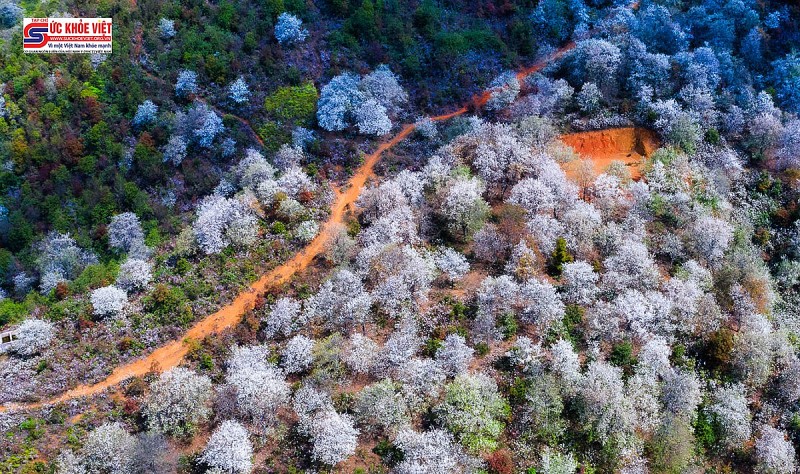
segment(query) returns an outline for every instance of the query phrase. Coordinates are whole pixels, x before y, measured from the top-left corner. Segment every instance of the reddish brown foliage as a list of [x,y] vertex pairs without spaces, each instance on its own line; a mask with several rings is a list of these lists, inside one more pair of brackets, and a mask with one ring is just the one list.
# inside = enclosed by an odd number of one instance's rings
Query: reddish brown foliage
[[55,296],[58,301],[62,300],[69,295],[69,291],[68,286],[66,282],[58,282],[55,288]]
[[487,457],[487,462],[490,472],[494,474],[513,474],[514,470],[514,465],[511,453],[506,449],[502,449],[494,452]]

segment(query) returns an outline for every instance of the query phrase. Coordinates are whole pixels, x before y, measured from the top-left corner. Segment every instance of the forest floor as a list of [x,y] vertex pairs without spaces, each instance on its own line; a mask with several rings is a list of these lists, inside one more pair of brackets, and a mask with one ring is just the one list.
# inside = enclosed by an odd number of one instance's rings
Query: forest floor
[[[188,339],[201,340],[207,336],[219,333],[238,324],[243,315],[254,308],[257,298],[269,289],[287,282],[298,273],[311,266],[315,259],[325,251],[327,245],[335,236],[349,209],[351,209],[367,181],[374,176],[374,168],[382,154],[409,136],[416,128],[414,123],[403,125],[398,133],[389,140],[380,144],[376,150],[365,156],[363,162],[344,186],[336,191],[336,196],[329,219],[323,224],[319,233],[306,247],[284,263],[262,276],[230,303],[199,321],[186,332],[182,338],[163,345],[145,357],[117,367],[108,377],[98,383],[77,386],[56,397],[35,403],[22,404],[10,403],[0,407],[0,412],[34,409],[74,399],[96,395],[132,377],[141,376],[154,372],[159,373],[178,366],[188,353],[188,348],[184,341]],[[644,136],[651,137],[650,132],[632,129],[617,129],[566,135],[561,138],[580,154],[598,160],[597,169],[601,170],[616,158],[628,163],[635,155],[637,160],[649,153],[656,142],[648,139],[643,147],[637,137]],[[443,121],[480,108],[489,100],[492,91],[488,91],[475,97],[466,105],[452,112],[433,117],[432,121]],[[541,69],[576,46],[570,43],[546,58],[522,70],[518,74],[521,79]]]

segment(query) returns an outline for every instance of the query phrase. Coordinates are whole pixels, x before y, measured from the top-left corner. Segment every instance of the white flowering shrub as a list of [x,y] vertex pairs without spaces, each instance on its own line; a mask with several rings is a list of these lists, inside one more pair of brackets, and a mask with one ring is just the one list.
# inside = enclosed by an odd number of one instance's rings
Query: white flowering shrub
[[140,291],[146,289],[152,279],[152,265],[145,260],[134,258],[129,258],[121,264],[117,278],[116,285],[127,291]]
[[348,348],[344,355],[344,362],[355,374],[368,374],[375,369],[379,355],[379,348],[377,343],[371,339],[355,331],[350,337],[348,344]]
[[595,273],[592,265],[584,261],[577,261],[563,264],[562,277],[562,289],[564,293],[564,298],[566,302],[580,305],[587,305],[593,302],[595,297],[599,290],[596,285],[599,279],[599,275]]
[[333,466],[346,459],[354,453],[357,445],[359,430],[355,428],[352,418],[348,415],[339,414],[334,409],[330,396],[317,390],[310,386],[304,385],[295,393],[293,407],[299,419],[299,430],[310,438],[313,446],[312,451],[312,458],[327,465]]
[[721,443],[726,449],[734,450],[740,447],[751,438],[752,433],[750,424],[752,416],[748,407],[748,403],[745,393],[745,387],[740,383],[727,386],[718,387],[711,391],[712,403],[706,408],[713,417],[721,430]]
[[203,102],[196,103],[180,121],[179,127],[182,131],[192,138],[197,145],[206,149],[211,148],[216,137],[224,132],[224,127],[222,119],[213,109]]
[[796,472],[795,451],[791,441],[787,440],[784,432],[767,425],[761,428],[760,436],[756,439],[755,446],[756,472],[763,474],[790,474]]
[[3,1],[0,5],[0,28],[6,29],[17,25],[21,20],[24,11],[22,8],[12,1]]
[[447,429],[452,432],[465,447],[474,452],[496,449],[498,438],[505,428],[505,420],[510,413],[510,408],[505,399],[501,396],[493,379],[485,375],[479,373],[471,375],[464,374],[458,376],[446,386],[443,402],[433,409],[438,418]]
[[520,93],[521,85],[514,72],[507,72],[494,79],[490,85],[491,89],[490,97],[486,104],[487,110],[500,110],[512,104]]
[[697,220],[695,224],[692,228],[692,241],[698,254],[711,264],[716,264],[723,255],[733,239],[733,227],[726,221],[709,216],[704,216]]
[[140,126],[145,125],[155,120],[158,111],[158,107],[150,100],[148,99],[138,106],[137,111],[132,121],[133,126]]
[[415,124],[415,128],[420,135],[428,140],[432,140],[438,137],[438,130],[435,123],[428,117],[423,117],[418,120]]
[[337,272],[321,286],[318,292],[307,300],[306,309],[310,319],[319,320],[332,327],[345,328],[352,328],[365,322],[372,304],[372,299],[370,295],[365,289],[360,278],[349,270],[344,269]]
[[246,248],[254,243],[257,237],[257,221],[250,208],[238,200],[217,195],[209,195],[200,202],[197,211],[197,218],[193,226],[195,237],[200,248],[207,254],[216,254],[232,244],[242,248]]
[[488,204],[481,198],[485,187],[477,178],[466,179],[462,178],[453,181],[447,190],[440,204],[440,211],[452,233],[464,237],[479,228],[488,212]]
[[455,334],[451,334],[446,337],[441,346],[436,353],[436,360],[447,375],[454,376],[466,372],[474,354],[474,350],[466,345],[466,341],[462,336]]
[[240,412],[262,429],[268,429],[275,420],[275,413],[277,409],[288,402],[291,392],[281,370],[267,360],[269,349],[265,346],[252,346],[248,347],[235,347],[227,363],[226,383],[236,388],[236,402]]
[[179,166],[185,158],[186,156],[188,144],[183,135],[176,134],[171,136],[163,151],[163,161],[171,163],[175,166]]
[[316,134],[314,131],[304,127],[296,126],[292,132],[292,148],[301,150],[305,150],[308,146],[310,144],[314,142],[318,139]]
[[553,324],[559,322],[563,318],[565,311],[565,306],[556,291],[555,287],[548,282],[543,280],[534,279],[527,280],[520,288],[520,297],[524,304],[522,315],[524,321],[537,324],[542,333],[546,333]]
[[302,21],[294,15],[283,11],[278,17],[275,26],[275,37],[281,45],[289,45],[295,43],[303,42],[308,37],[308,31],[302,27]]
[[164,39],[169,39],[175,36],[176,33],[174,20],[172,20],[165,18],[161,18],[159,21],[159,25],[158,27],[159,31],[159,35]]
[[356,108],[364,99],[364,94],[358,89],[359,77],[353,74],[345,73],[332,78],[330,82],[322,88],[317,105],[317,120],[321,128],[330,131],[336,131],[343,130],[351,124],[353,115]]
[[313,356],[312,352],[314,347],[314,340],[302,335],[297,335],[288,341],[282,353],[281,364],[285,372],[290,374],[302,372],[310,366],[313,360]]
[[314,239],[320,229],[318,223],[312,220],[308,220],[300,223],[297,227],[294,232],[296,238],[302,242],[307,243]]
[[590,363],[581,381],[579,388],[579,395],[583,403],[581,415],[586,422],[591,424],[596,431],[601,442],[606,444],[611,438],[628,435],[633,430],[635,410],[629,405],[624,393],[624,384],[622,378],[622,370],[604,361],[598,360]]
[[265,336],[269,339],[279,336],[284,337],[288,337],[305,325],[306,321],[304,313],[301,313],[301,303],[291,298],[284,297],[277,300],[268,313],[264,321],[265,325],[264,330]]
[[408,101],[408,95],[399,82],[399,78],[385,65],[379,65],[374,71],[363,77],[359,86],[366,96],[375,100],[391,114],[396,113],[402,105]]
[[197,75],[194,71],[188,70],[182,70],[178,75],[175,87],[176,95],[183,97],[193,94],[197,91]]
[[228,91],[229,98],[236,104],[242,104],[248,101],[251,94],[249,88],[243,78],[244,77],[239,77],[229,86]]
[[60,234],[52,231],[42,241],[34,246],[38,255],[36,264],[40,274],[40,289],[43,294],[49,293],[60,282],[66,282],[76,277],[88,265],[97,263],[97,258],[93,253],[80,249],[74,239],[67,234]]
[[24,321],[16,330],[17,338],[13,343],[12,350],[23,357],[28,357],[36,354],[46,349],[50,344],[55,334],[56,329],[54,325],[48,321],[30,318]]
[[327,465],[333,466],[355,454],[359,430],[354,426],[352,418],[348,415],[336,413],[335,411],[329,411],[322,414],[312,422],[309,432],[313,445],[312,452],[312,458]]
[[539,343],[535,344],[527,336],[519,336],[511,348],[506,355],[513,364],[521,369],[524,373],[533,375],[541,373],[543,368],[543,359],[544,353]]
[[126,212],[113,216],[107,228],[107,233],[109,241],[109,245],[113,248],[123,252],[136,253],[142,253],[145,246],[144,241],[144,235],[139,218],[133,212]]
[[234,474],[249,474],[253,468],[253,449],[246,428],[236,421],[226,420],[217,427],[212,434],[200,458],[202,462],[223,473]]
[[285,191],[291,198],[298,198],[301,193],[305,191],[314,191],[315,185],[304,171],[298,166],[293,166],[285,171],[280,177],[277,182],[281,189]]
[[430,474],[455,473],[476,474],[483,471],[480,459],[470,456],[456,443],[451,435],[445,431],[440,429],[424,432],[417,432],[410,429],[403,429],[397,435],[394,443],[403,453],[403,460],[395,467],[394,472],[398,474]]
[[386,108],[374,99],[368,99],[358,106],[355,111],[356,126],[361,134],[381,136],[387,134],[391,131],[392,123],[388,116]]
[[412,358],[399,366],[395,372],[395,379],[402,383],[402,393],[411,410],[418,410],[424,408],[439,396],[446,378],[446,374],[438,363],[432,359]]
[[366,386],[357,394],[354,406],[354,415],[358,423],[368,431],[390,433],[410,423],[410,413],[405,399],[401,396],[399,384],[387,378],[379,382]]
[[119,315],[123,311],[127,304],[128,300],[127,293],[123,290],[112,285],[96,289],[91,292],[90,299],[93,309],[93,314],[100,317],[113,316]]
[[353,74],[347,73],[334,77],[322,90],[317,106],[317,120],[321,127],[330,131],[342,130],[356,124],[361,134],[384,135],[391,130],[392,125],[389,115],[396,113],[401,105],[407,101],[408,95],[400,85],[396,76],[387,67],[382,65],[365,77],[361,78]]
[[59,454],[55,461],[56,469],[56,474],[86,474],[86,470],[83,466],[79,457],[71,450],[65,450]]
[[561,339],[550,347],[551,357],[551,369],[561,380],[567,393],[573,392],[582,378],[579,357],[570,342],[563,339]]
[[89,433],[82,449],[82,465],[88,473],[100,473],[107,474],[123,472],[129,472],[135,443],[134,437],[128,433],[120,423],[105,423]]
[[562,453],[547,446],[542,454],[541,467],[541,472],[544,474],[574,474],[578,468],[578,463],[574,455],[570,453]]
[[188,369],[178,367],[162,373],[152,385],[148,399],[143,411],[149,428],[167,434],[178,436],[188,435],[194,433],[198,426],[207,420],[211,412],[209,403],[213,394],[211,381],[207,376],[199,375]]
[[435,262],[437,267],[452,281],[457,281],[463,278],[470,271],[470,266],[465,256],[457,251],[449,247],[441,247],[435,254]]

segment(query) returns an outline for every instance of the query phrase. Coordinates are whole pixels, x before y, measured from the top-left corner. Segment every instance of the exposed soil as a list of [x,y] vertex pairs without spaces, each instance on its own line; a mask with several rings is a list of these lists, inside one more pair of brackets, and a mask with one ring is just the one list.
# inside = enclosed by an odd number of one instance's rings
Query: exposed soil
[[[632,127],[625,127],[596,131],[582,132],[562,135],[561,140],[576,151],[581,157],[590,159],[594,166],[595,173],[600,175],[614,161],[620,161],[626,165],[632,179],[640,178],[642,161],[658,148],[659,141],[655,133],[647,129]],[[564,165],[565,170],[570,178],[576,178],[579,164],[577,160]]]
[[[253,309],[257,296],[270,288],[287,282],[297,273],[309,267],[317,256],[323,253],[328,243],[334,236],[347,211],[354,203],[368,179],[373,176],[375,166],[382,154],[404,139],[415,130],[414,123],[404,125],[394,137],[378,146],[374,152],[366,156],[362,164],[341,191],[336,191],[336,197],[330,217],[322,226],[319,234],[302,250],[287,261],[266,274],[241,293],[230,303],[199,321],[185,333],[184,338],[167,343],[143,358],[118,367],[105,379],[95,384],[78,386],[58,396],[41,402],[26,404],[8,404],[0,407],[0,411],[34,409],[78,398],[96,395],[131,377],[144,375],[151,372],[161,372],[178,366],[189,351],[183,341],[188,338],[200,340],[211,334],[216,334],[236,325],[247,311]],[[564,136],[565,143],[575,142],[578,151],[586,149],[586,154],[601,149],[615,157],[627,154],[617,151],[622,147],[634,154],[638,141],[634,138],[644,133],[631,129],[627,132],[611,131],[607,139],[603,138],[606,132],[593,132]],[[443,121],[466,113],[472,108],[480,108],[489,98],[490,94],[485,93],[473,98],[468,105],[449,113],[430,118],[435,121]],[[541,69],[550,62],[559,58],[576,46],[573,42],[543,60],[518,72],[520,79]],[[642,150],[645,154],[652,141],[647,141]]]

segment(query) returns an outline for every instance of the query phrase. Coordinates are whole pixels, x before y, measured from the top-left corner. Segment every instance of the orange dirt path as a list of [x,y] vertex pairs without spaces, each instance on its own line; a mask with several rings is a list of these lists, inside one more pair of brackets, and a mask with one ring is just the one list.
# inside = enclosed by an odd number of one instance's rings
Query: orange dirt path
[[[247,289],[241,293],[230,303],[199,321],[187,331],[182,339],[170,342],[156,349],[145,357],[117,367],[108,377],[97,383],[77,386],[56,397],[40,402],[24,404],[9,403],[0,407],[0,413],[12,410],[36,409],[78,398],[96,395],[134,376],[142,376],[152,371],[161,372],[178,366],[189,351],[183,341],[188,338],[201,339],[209,335],[219,333],[237,324],[244,313],[253,309],[257,296],[270,288],[287,282],[297,273],[310,266],[314,259],[323,252],[327,244],[334,236],[337,225],[342,222],[346,210],[354,204],[366,182],[374,173],[374,168],[383,153],[393,147],[413,132],[417,126],[413,123],[404,125],[396,135],[379,145],[374,152],[366,156],[362,164],[348,182],[344,191],[337,191],[329,219],[323,224],[319,233],[306,247],[284,263],[262,276]],[[576,46],[570,43],[539,62],[520,71],[517,76],[521,78],[540,70],[550,62],[559,58]],[[442,121],[465,114],[470,110],[467,105],[452,112],[433,117],[432,121]],[[476,108],[485,104],[490,96],[484,93],[473,98],[469,104]]]
[[[565,134],[560,137],[561,141],[572,148],[582,157],[590,158],[596,174],[602,173],[614,161],[620,161],[626,165],[632,179],[637,179],[641,177],[641,171],[640,166],[644,158],[649,156],[659,145],[659,139],[653,131],[635,127],[624,127],[593,131]],[[576,160],[563,165],[568,177],[576,178],[578,170],[579,162]]]

